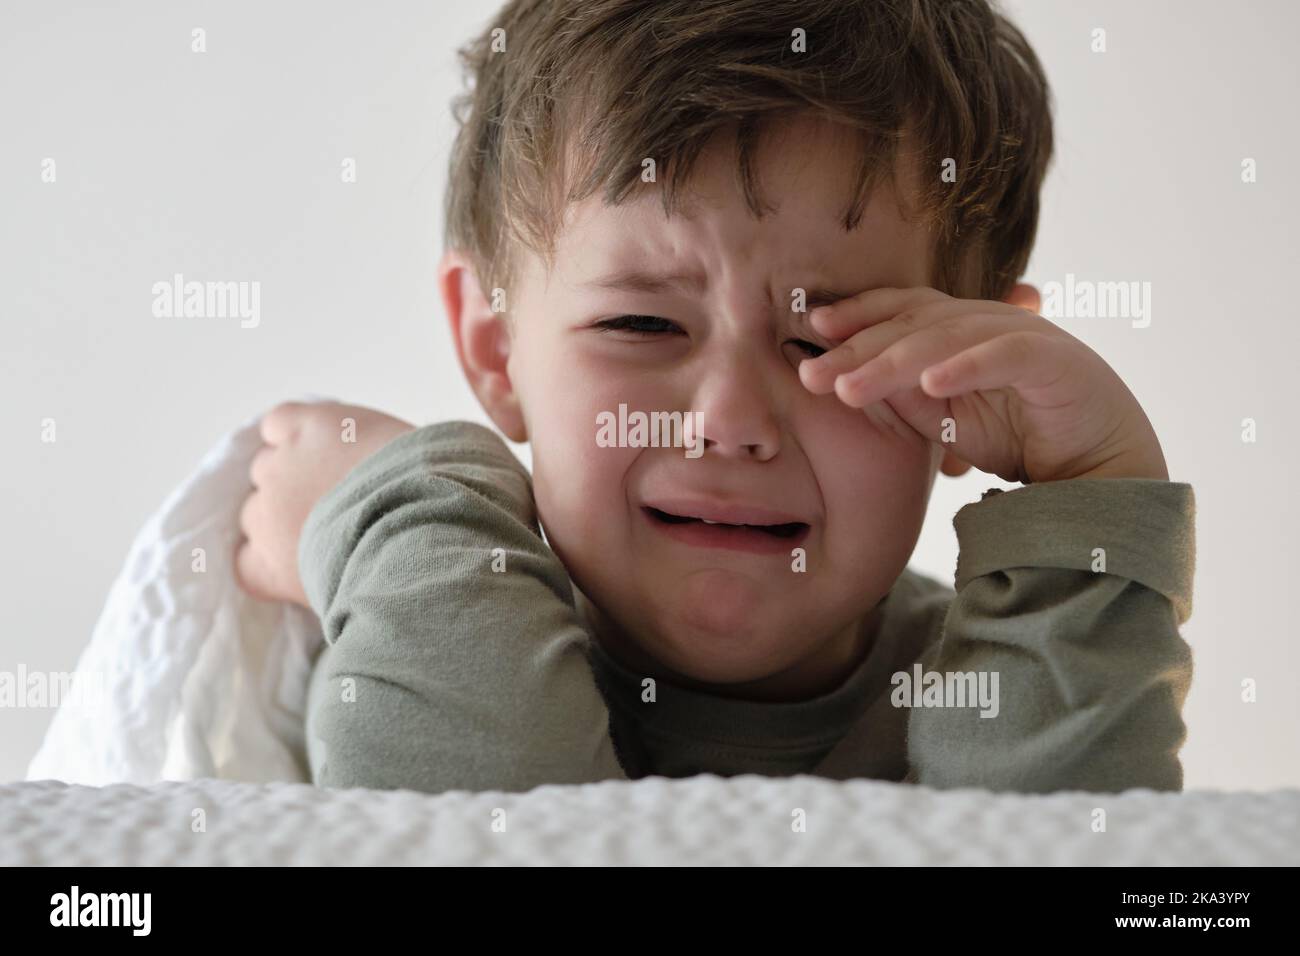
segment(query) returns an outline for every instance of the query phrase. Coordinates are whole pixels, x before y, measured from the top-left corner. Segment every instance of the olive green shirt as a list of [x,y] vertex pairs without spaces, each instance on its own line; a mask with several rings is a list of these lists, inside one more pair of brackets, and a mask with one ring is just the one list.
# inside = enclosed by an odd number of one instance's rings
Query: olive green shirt
[[[316,784],[337,787],[524,791],[538,785],[706,773],[854,777],[1016,791],[1181,789],[1182,708],[1192,673],[1191,652],[1177,629],[1191,615],[1195,500],[1188,484],[1142,479],[1068,480],[987,493],[954,516],[960,552],[953,587],[907,569],[882,601],[875,641],[853,673],[830,694],[795,703],[748,702],[657,682],[650,701],[641,680],[604,653],[576,613],[572,581],[539,532],[529,474],[500,437],[476,423],[450,422],[420,428],[393,441],[360,464],[314,507],[302,534],[298,561],[307,596],[322,622],[326,643],[313,669],[307,716],[310,767]],[[996,687],[996,707],[976,704],[973,677]]]

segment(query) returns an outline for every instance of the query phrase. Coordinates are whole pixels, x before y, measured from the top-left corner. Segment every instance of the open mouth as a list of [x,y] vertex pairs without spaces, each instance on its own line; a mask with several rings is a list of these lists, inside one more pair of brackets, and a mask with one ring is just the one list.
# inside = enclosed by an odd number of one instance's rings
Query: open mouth
[[719,529],[745,530],[764,533],[776,538],[789,539],[797,537],[809,527],[806,523],[798,522],[765,525],[761,524],[732,524],[695,517],[672,514],[653,507],[646,507],[645,510],[656,520],[665,524],[678,525],[696,523]]
[[[675,511],[665,511],[660,507],[642,504],[641,511],[652,528],[680,544],[711,550],[744,551],[750,554],[787,554],[808,535],[811,527],[804,522],[778,522],[763,519],[786,518],[790,516],[762,510],[690,505],[682,501]],[[682,511],[694,511],[698,507],[717,518],[705,518],[697,514],[678,514]],[[722,518],[732,518],[731,522],[723,522]],[[742,525],[739,519],[750,519]]]

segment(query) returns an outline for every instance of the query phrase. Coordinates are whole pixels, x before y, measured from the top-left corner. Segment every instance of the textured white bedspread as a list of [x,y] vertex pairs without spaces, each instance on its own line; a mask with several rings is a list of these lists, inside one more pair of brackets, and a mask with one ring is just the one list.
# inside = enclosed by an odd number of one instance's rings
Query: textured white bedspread
[[[1275,865],[1300,863],[1300,790],[1251,793],[1130,791],[1122,796],[1074,793],[1045,796],[996,795],[974,790],[940,791],[907,785],[861,781],[838,782],[805,776],[782,779],[749,776],[726,779],[707,775],[686,780],[650,779],[576,786],[544,786],[524,794],[458,792],[432,796],[406,791],[329,790],[288,783],[256,784],[210,779],[140,786],[120,784],[97,788],[46,781],[0,785],[0,865],[627,864],[772,864]],[[1093,832],[1097,808],[1105,811],[1105,832]],[[806,832],[795,832],[796,808],[805,812]]]

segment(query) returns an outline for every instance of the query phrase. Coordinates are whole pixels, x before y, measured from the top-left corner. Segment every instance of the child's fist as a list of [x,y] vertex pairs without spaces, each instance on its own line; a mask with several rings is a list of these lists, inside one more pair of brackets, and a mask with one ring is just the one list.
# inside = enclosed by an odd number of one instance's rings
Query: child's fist
[[253,596],[266,600],[282,600],[309,607],[299,575],[297,556],[300,535],[313,506],[359,462],[415,426],[372,409],[333,403],[284,403],[270,410],[261,421],[260,430],[264,444],[253,460],[249,471],[253,490],[245,501],[240,514],[240,526],[244,536],[235,553],[235,570],[241,586]]
[[[1008,302],[959,300],[929,288],[872,290],[813,311],[808,318],[815,330],[838,344],[825,354],[800,364],[800,380],[815,394],[835,393],[842,402],[859,409],[881,400],[917,432],[977,468],[1009,481],[1038,482],[1084,477],[1169,478],[1157,437],[1139,403],[1116,373],[1091,349],[1030,309]],[[1022,285],[1014,298],[1037,307],[1037,295]]]

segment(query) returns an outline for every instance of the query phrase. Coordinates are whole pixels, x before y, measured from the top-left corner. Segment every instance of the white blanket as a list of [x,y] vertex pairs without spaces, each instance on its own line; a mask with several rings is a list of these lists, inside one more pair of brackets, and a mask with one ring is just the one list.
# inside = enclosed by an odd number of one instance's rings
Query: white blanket
[[218,778],[251,781],[309,781],[303,732],[306,692],[312,662],[322,640],[316,617],[297,607],[254,600],[238,587],[231,558],[240,536],[237,515],[249,489],[248,468],[261,443],[255,418],[221,440],[139,531],[77,668],[67,701],[58,711],[27,773],[28,780],[53,779],[90,785]]

